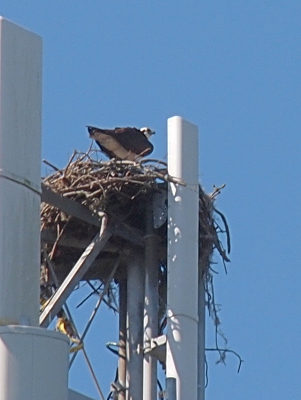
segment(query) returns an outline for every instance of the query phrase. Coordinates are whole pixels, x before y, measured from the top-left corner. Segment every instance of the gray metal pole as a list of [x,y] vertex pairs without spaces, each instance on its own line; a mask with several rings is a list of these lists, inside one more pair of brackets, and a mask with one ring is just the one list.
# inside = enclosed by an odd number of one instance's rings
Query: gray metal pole
[[[158,336],[158,270],[159,264],[157,247],[158,239],[154,233],[153,224],[153,205],[151,200],[148,208],[147,221],[147,234],[145,237],[145,293],[144,316],[144,349],[150,348],[150,340]],[[157,359],[153,356],[149,354],[144,354],[144,368],[143,391],[143,400],[157,400]]]
[[166,381],[166,386],[167,400],[176,400],[177,397],[176,392],[176,379],[174,378],[167,378]]
[[143,397],[143,320],[144,298],[144,276],[143,259],[139,253],[134,253],[129,258],[128,267],[127,290],[127,374],[128,389],[127,394],[127,400],[141,400]]
[[[127,283],[125,278],[119,281],[119,349],[118,354],[119,352],[118,375],[118,379],[121,386],[126,387],[126,325],[127,303]],[[126,392],[122,390],[118,395],[118,400],[125,400],[126,396]]]
[[197,400],[205,400],[205,291],[203,279],[202,272],[199,268],[198,303],[198,314],[199,318],[198,325],[198,395]]

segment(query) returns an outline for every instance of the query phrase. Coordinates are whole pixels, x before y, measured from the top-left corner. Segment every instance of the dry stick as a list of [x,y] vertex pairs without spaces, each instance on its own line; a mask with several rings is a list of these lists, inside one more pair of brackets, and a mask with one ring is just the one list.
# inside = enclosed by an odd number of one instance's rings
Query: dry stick
[[77,153],[77,152],[75,149],[67,164],[64,170],[65,174],[67,172],[69,167]]
[[214,185],[213,192],[208,196],[212,199],[213,199],[222,192],[220,191],[226,187],[226,184],[224,184],[219,187],[215,187]]
[[168,164],[165,162],[161,160],[155,159],[145,159],[141,161],[140,162],[141,165],[152,162],[157,162],[155,163],[161,164],[167,167]]
[[93,192],[88,194],[86,197],[88,199],[94,196],[100,194],[98,193],[102,193],[105,197],[105,191],[103,186],[99,183],[100,189],[97,189],[97,190]]
[[43,159],[42,162],[54,169],[56,171],[60,171],[60,169],[55,166],[51,163],[49,162],[45,159]]
[[45,246],[43,249],[43,254],[46,260],[50,273],[52,276],[53,281],[56,287],[57,289],[59,285],[59,282],[55,273],[55,271],[53,265],[53,261],[52,261],[47,253]]
[[[50,260],[52,260],[56,249],[59,241],[62,235],[63,234],[66,227],[67,226],[70,219],[68,216],[68,219],[66,223],[61,230],[57,236],[57,237],[54,243],[51,251],[49,256]],[[59,225],[58,226],[59,228]]]

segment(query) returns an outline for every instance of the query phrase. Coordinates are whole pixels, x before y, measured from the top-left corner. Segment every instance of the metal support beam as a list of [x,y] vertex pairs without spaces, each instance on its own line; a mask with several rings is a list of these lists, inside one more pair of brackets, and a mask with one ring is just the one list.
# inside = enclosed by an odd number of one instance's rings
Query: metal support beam
[[143,397],[143,320],[144,298],[144,269],[141,255],[139,254],[131,254],[128,261],[127,296],[127,380],[127,400],[141,400]]
[[41,201],[50,204],[64,212],[90,224],[97,226],[101,226],[101,218],[91,212],[88,208],[81,204],[71,199],[65,197],[61,194],[53,191],[50,187],[42,183],[41,187],[42,189],[42,194]]
[[[158,333],[158,271],[159,265],[157,245],[158,245],[158,237],[154,234],[153,223],[153,206],[151,201],[147,210],[147,234],[144,239],[145,239],[145,290],[144,313],[144,350],[151,348],[151,339],[157,337]],[[144,355],[143,384],[143,400],[157,400],[157,359],[150,353],[146,352]]]
[[62,284],[58,289],[45,308],[40,317],[40,327],[47,327],[61,308],[78,283],[82,278],[93,262],[99,253],[103,248],[111,236],[111,230],[110,226],[107,226],[107,218],[105,215],[102,219],[101,229],[79,259]]
[[[118,380],[120,385],[124,388],[126,388],[126,326],[127,304],[127,283],[125,277],[119,281],[119,348],[118,352],[119,356],[118,369]],[[126,396],[125,390],[121,390],[118,395],[118,400],[125,400]]]

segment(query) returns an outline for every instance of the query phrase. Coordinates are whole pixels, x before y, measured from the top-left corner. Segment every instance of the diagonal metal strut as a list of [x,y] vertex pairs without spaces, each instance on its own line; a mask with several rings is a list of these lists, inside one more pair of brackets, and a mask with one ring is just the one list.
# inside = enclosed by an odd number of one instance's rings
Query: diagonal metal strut
[[107,224],[107,218],[106,214],[103,214],[99,233],[96,235],[76,263],[47,305],[40,316],[40,326],[45,328],[50,324],[78,283],[82,278],[112,235],[113,227],[109,224]]

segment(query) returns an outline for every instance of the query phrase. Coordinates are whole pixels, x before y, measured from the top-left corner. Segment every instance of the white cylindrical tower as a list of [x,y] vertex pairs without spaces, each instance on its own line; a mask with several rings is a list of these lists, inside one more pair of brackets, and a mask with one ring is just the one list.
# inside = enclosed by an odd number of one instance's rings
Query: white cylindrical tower
[[36,400],[66,400],[68,395],[67,379],[68,375],[68,339],[64,335],[38,328],[39,306],[40,251],[40,208],[41,122],[42,42],[39,36],[5,19],[0,16],[0,192],[0,367],[0,400],[21,400],[25,399]]
[[166,375],[168,382],[175,381],[176,385],[176,399],[171,400],[197,399],[198,363],[197,359],[198,337],[198,268],[199,214],[198,151],[198,131],[197,127],[180,117],[175,116],[168,120],[168,174],[184,181],[186,186],[173,183],[169,183],[168,206],[168,268],[167,309],[167,344]]
[[5,19],[0,17],[0,122],[0,272],[0,325],[19,324],[38,326],[39,305],[40,231],[40,210],[41,126],[41,100],[42,42],[40,37],[35,34],[20,27]]
[[68,362],[68,338],[60,333],[46,330],[42,328],[17,326],[2,326],[0,330],[0,399],[11,400],[22,400],[26,399],[35,400],[54,400],[52,399],[66,400],[68,395],[68,384],[67,380]]

